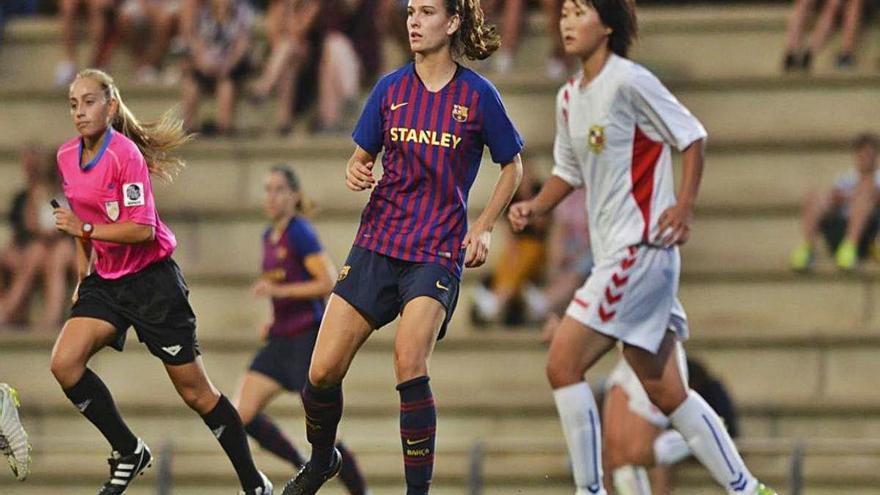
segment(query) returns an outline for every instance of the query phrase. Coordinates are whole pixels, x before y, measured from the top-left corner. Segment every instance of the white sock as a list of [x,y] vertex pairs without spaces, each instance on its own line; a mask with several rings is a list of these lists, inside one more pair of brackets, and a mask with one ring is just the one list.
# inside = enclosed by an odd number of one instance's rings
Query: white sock
[[695,456],[709,471],[718,484],[732,494],[752,494],[757,485],[757,481],[747,468],[721,420],[706,402],[694,391],[690,390],[687,398],[669,417],[672,425],[683,435]]
[[653,447],[655,462],[658,465],[672,465],[677,463],[691,455],[691,450],[681,433],[675,430],[667,430],[658,436],[655,441]]
[[554,398],[562,426],[572,464],[573,475],[578,494],[606,494],[602,482],[603,478],[601,460],[601,430],[598,409],[592,393],[586,382],[581,382],[554,390]]
[[652,495],[651,485],[646,469],[641,466],[628,465],[618,468],[612,472],[612,478],[616,495]]

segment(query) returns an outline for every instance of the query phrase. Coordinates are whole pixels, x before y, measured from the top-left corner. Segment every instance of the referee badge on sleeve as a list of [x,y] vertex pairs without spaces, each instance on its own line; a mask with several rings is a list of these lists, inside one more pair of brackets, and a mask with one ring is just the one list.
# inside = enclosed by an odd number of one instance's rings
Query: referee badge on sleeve
[[143,188],[143,183],[129,183],[123,184],[123,188],[124,206],[128,207],[133,206],[141,206],[145,205],[145,202]]
[[114,222],[118,220],[120,212],[119,205],[118,201],[105,201],[105,211],[109,219]]

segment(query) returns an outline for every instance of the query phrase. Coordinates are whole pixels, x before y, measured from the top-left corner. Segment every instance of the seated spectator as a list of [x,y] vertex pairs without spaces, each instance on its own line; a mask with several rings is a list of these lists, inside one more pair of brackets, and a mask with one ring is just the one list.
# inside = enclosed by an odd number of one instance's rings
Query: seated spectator
[[0,252],[0,266],[3,272],[9,274],[7,286],[0,296],[0,323],[28,324],[28,302],[35,282],[42,277],[44,297],[39,325],[57,327],[61,321],[67,295],[67,277],[73,268],[74,246],[65,236],[59,234],[55,228],[50,199],[60,195],[59,182],[55,168],[44,149],[35,145],[26,145],[22,151],[21,158],[27,185],[14,196],[10,213],[10,223],[13,231],[12,242]]
[[119,30],[126,35],[134,53],[135,72],[133,82],[137,84],[154,84],[158,81],[163,62],[167,54],[179,20],[181,11],[181,0],[125,0],[121,8],[119,19]]
[[88,13],[89,35],[94,47],[94,53],[89,65],[95,67],[106,67],[109,62],[110,51],[114,42],[112,35],[112,22],[116,7],[116,0],[59,0],[59,13],[64,49],[64,59],[57,65],[55,81],[56,85],[63,86],[70,84],[73,80],[78,70],[77,58],[78,38],[78,31],[77,14],[80,7],[85,6]]
[[880,190],[880,174],[877,161],[879,141],[875,134],[862,134],[854,141],[855,169],[840,175],[831,191],[810,191],[804,199],[802,219],[803,241],[792,253],[790,261],[792,269],[799,271],[808,271],[813,263],[817,236],[821,233],[834,257],[837,267],[843,270],[854,269],[858,261],[863,260],[871,253],[880,223],[880,209],[878,205]]
[[230,135],[233,130],[233,116],[239,88],[250,71],[251,63],[249,58],[252,38],[253,12],[247,0],[211,0],[202,3],[194,20],[192,39],[189,48],[188,71],[183,80],[183,110],[184,124],[188,130],[195,130],[200,100],[203,93],[216,93],[217,103],[216,126],[200,126],[205,134]]
[[314,27],[321,9],[319,3],[308,0],[276,0],[269,5],[266,16],[266,28],[271,52],[260,77],[250,88],[251,96],[257,101],[262,101],[274,90],[277,95],[277,122],[279,134],[286,136],[292,131],[295,102],[297,91],[296,83],[309,61],[312,51],[307,37]]
[[[529,305],[530,300],[525,291],[536,291],[528,286],[535,283],[543,273],[546,260],[546,235],[549,222],[547,217],[532,222],[527,228],[520,232],[510,231],[508,240],[500,257],[494,267],[487,286],[479,285],[474,295],[474,305],[472,309],[472,318],[475,324],[480,325],[502,321],[508,324],[517,324],[523,321],[541,317],[544,315],[534,315]],[[540,190],[541,184],[534,175],[530,161],[527,156],[523,156],[523,177],[511,203],[532,197]],[[525,308],[515,303],[519,301],[525,303]]]
[[841,49],[837,56],[836,66],[841,69],[852,68],[855,63],[854,56],[865,8],[865,0],[826,0],[820,12],[812,33],[805,39],[806,24],[816,5],[816,0],[795,0],[794,6],[788,21],[786,53],[783,66],[786,71],[799,70],[809,70],[816,55],[826,44],[837,21],[838,16],[842,17],[841,26],[842,38]]

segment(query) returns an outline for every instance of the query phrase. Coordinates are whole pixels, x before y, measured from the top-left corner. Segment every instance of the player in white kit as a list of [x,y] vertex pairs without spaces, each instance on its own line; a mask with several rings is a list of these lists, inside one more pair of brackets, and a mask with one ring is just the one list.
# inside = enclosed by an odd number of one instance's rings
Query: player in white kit
[[[511,206],[509,217],[514,229],[526,227],[532,217],[547,213],[575,188],[586,187],[588,216],[595,268],[583,287],[577,291],[550,346],[547,371],[570,454],[578,495],[602,494],[601,434],[596,401],[583,375],[618,341],[622,341],[624,357],[638,376],[651,402],[669,417],[671,426],[680,432],[699,461],[709,470],[716,482],[731,494],[756,495],[775,494],[749,472],[720,419],[701,397],[688,389],[679,370],[675,342],[687,338],[687,317],[677,297],[680,266],[678,246],[687,240],[703,166],[703,147],[707,133],[701,124],[649,71],[625,58],[636,31],[634,5],[628,0],[564,0],[560,24],[566,53],[581,58],[584,70],[565,84],[558,93],[553,175],[534,198]],[[677,199],[674,190],[670,147],[682,152],[683,173]]]

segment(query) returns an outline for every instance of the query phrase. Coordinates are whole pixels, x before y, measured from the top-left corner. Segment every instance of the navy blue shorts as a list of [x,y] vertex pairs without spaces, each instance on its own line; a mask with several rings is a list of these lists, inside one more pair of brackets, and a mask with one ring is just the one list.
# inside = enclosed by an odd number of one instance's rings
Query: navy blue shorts
[[437,263],[410,262],[393,258],[355,246],[353,246],[343,267],[333,292],[344,299],[361,313],[374,329],[378,329],[394,320],[401,312],[406,303],[417,297],[425,296],[430,297],[440,302],[446,310],[446,315],[438,338],[443,339],[456,306],[459,290],[459,280],[445,267]]
[[289,391],[299,393],[305,385],[308,375],[312,353],[317,339],[318,329],[316,328],[292,337],[270,337],[254,358],[249,368],[252,371],[258,372],[272,379]]

